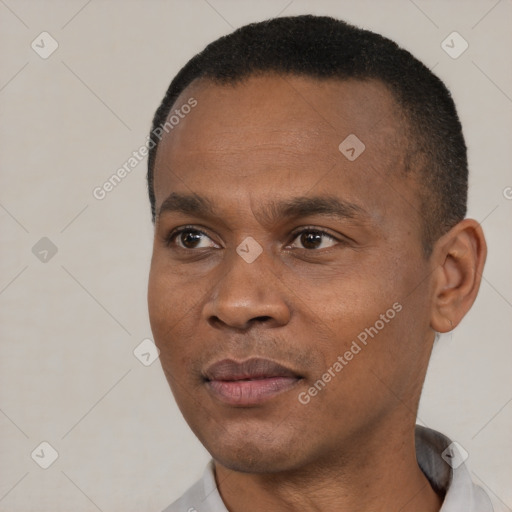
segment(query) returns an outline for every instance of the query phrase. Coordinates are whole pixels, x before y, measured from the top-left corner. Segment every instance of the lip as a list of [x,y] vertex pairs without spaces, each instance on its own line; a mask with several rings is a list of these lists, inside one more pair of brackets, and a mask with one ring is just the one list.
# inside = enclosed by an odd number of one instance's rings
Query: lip
[[272,360],[254,357],[240,362],[230,359],[223,359],[209,366],[204,373],[205,382],[208,390],[220,401],[230,405],[239,406],[255,405],[268,400],[294,387],[302,377],[292,370]]

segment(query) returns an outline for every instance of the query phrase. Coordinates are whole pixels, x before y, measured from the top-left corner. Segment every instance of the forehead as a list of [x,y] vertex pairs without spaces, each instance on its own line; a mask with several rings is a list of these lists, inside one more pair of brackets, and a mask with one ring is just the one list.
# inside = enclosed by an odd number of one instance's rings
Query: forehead
[[[346,195],[355,195],[358,188],[382,190],[382,181],[390,178],[390,172],[402,166],[406,150],[400,109],[387,87],[377,80],[319,80],[308,77],[266,75],[251,77],[235,84],[217,84],[205,79],[197,80],[184,90],[174,105],[171,113],[193,97],[198,104],[161,140],[155,164],[155,192],[157,208],[169,193],[177,189],[189,192],[206,191],[213,186],[219,197],[219,182],[242,195],[246,192],[268,194],[286,191],[303,194],[322,181],[324,187],[340,186]],[[364,150],[356,160],[350,161],[339,148],[354,146],[357,153]]]

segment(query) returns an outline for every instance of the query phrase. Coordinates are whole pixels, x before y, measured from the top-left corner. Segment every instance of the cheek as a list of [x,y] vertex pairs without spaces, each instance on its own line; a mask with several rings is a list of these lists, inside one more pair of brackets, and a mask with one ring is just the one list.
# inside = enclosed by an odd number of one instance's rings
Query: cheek
[[160,254],[155,254],[152,261],[148,285],[148,306],[149,318],[155,344],[160,349],[160,362],[168,377],[178,378],[186,372],[194,374],[198,372],[194,369],[198,359],[198,344],[201,337],[198,332],[202,306],[204,302],[207,285],[204,281],[174,266],[170,266],[165,257]]
[[381,358],[383,363],[389,363],[396,355],[404,338],[411,335],[421,327],[411,325],[409,317],[418,309],[414,304],[410,305],[410,293],[413,286],[418,284],[417,270],[411,269],[405,258],[387,257],[382,252],[377,256],[362,257],[349,268],[338,269],[337,273],[320,280],[301,281],[301,295],[308,298],[309,309],[315,311],[324,334],[324,341],[315,348],[322,351],[326,360],[334,362],[338,355],[344,355],[346,351],[358,352],[358,347],[352,345],[355,341],[362,349],[353,360],[370,362],[370,358]]
[[298,283],[289,283],[290,288],[295,288],[302,301],[307,300],[309,309],[315,312],[318,318],[330,332],[333,339],[347,339],[356,335],[359,331],[372,324],[398,299],[400,294],[396,287],[397,283],[385,278],[384,273],[369,261],[362,264],[355,261],[353,265],[339,266],[335,271],[322,276],[316,275],[314,279],[302,280]]
[[171,264],[164,250],[155,247],[151,263],[148,286],[148,306],[151,323],[157,326],[171,327],[176,324],[178,320],[184,316],[194,302],[197,279],[184,265]]
[[170,273],[153,261],[151,267],[148,285],[148,308],[150,324],[154,337],[154,341],[164,356],[171,349],[179,344],[179,332],[183,325],[183,319],[187,311],[191,309],[190,295],[184,292],[183,287],[179,285],[175,277]]
[[[165,329],[173,324],[172,312],[174,311],[173,304],[173,296],[169,289],[166,276],[162,274],[154,264],[152,264],[148,284],[148,309],[150,322],[153,333],[158,339]],[[155,339],[155,342],[159,341]]]

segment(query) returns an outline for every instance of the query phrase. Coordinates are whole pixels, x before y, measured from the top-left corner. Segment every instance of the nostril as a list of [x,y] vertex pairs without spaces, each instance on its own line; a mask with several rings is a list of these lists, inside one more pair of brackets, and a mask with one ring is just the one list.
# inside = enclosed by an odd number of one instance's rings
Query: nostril
[[260,316],[252,319],[252,322],[265,322],[269,320],[271,320],[272,317],[268,316]]

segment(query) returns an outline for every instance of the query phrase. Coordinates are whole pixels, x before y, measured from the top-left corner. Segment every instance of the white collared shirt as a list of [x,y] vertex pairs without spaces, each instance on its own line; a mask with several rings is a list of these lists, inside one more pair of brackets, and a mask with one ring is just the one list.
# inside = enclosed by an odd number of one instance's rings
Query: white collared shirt
[[[439,512],[497,512],[506,511],[505,507],[496,502],[491,503],[489,495],[479,486],[473,482],[460,453],[447,437],[434,430],[416,425],[416,453],[419,466],[428,479],[435,490],[445,495],[443,503]],[[208,463],[201,479],[184,493],[181,497],[162,512],[229,512],[221,498],[216,485],[213,460]]]

